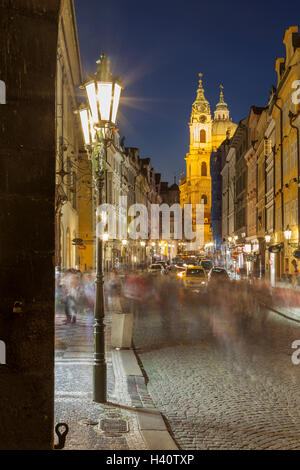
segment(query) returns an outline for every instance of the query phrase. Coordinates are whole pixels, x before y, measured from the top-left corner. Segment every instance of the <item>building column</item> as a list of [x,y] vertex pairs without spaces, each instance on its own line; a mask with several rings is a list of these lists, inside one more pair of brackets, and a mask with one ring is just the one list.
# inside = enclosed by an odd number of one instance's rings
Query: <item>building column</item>
[[[1,106],[0,149],[0,223],[1,227],[0,268],[0,339],[6,343],[6,365],[0,365],[0,387],[1,391],[0,410],[1,421],[0,432],[0,449],[51,449],[53,445],[54,413],[54,325],[55,203],[55,88],[58,25],[60,0],[13,0],[0,3],[0,79],[6,83],[6,104]],[[21,309],[13,311],[15,301],[22,302]]]

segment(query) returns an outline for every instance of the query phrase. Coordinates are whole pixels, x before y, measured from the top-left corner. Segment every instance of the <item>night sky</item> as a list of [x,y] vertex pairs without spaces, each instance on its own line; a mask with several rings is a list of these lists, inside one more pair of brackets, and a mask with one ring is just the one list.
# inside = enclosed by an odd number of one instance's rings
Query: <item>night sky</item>
[[125,146],[139,147],[141,157],[151,157],[155,171],[162,173],[163,179],[171,182],[185,170],[185,155],[188,151],[189,139],[188,124],[192,104],[195,99],[199,72],[204,74],[203,81],[206,97],[209,101],[213,112],[219,96],[219,84],[224,84],[224,97],[230,108],[231,116],[236,123],[248,114],[250,105],[264,106],[267,102],[271,85],[275,82],[274,62],[276,58],[284,55],[283,36],[286,27],[299,24],[300,12],[300,3],[295,1],[252,1],[150,0],[115,0],[110,2],[101,0],[75,0],[84,77],[96,70],[96,62],[102,49],[110,57],[113,72],[121,77],[125,85],[119,116],[120,134],[126,136]]

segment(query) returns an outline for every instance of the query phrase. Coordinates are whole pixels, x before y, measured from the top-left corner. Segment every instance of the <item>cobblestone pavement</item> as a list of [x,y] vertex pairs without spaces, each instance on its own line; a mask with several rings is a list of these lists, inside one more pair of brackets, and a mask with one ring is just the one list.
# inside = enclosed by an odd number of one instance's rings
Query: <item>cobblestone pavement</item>
[[[55,423],[66,422],[69,426],[70,431],[67,437],[65,450],[125,450],[146,449],[145,444],[138,430],[138,422],[135,414],[129,411],[115,407],[98,404],[92,401],[92,363],[93,341],[93,315],[89,313],[79,314],[77,324],[65,324],[65,317],[61,314],[56,314],[56,366],[55,371],[56,383],[55,392],[56,396],[55,405]],[[126,384],[120,383],[115,379],[111,356],[110,342],[111,316],[107,313],[106,320],[106,352],[107,366],[108,400],[114,402],[120,403],[120,397],[130,404],[126,394]],[[103,432],[98,425],[101,419],[110,420],[110,424],[120,420],[125,421],[128,425],[129,432],[119,433],[111,431]],[[94,422],[94,424],[85,424],[88,422]]]
[[[185,305],[180,309],[175,306],[169,312],[163,311],[142,309],[135,315],[134,338],[135,346],[149,381],[148,388],[155,404],[165,417],[175,440],[180,448],[185,450],[200,449],[300,449],[300,366],[293,365],[291,359],[291,343],[300,337],[300,326],[271,312],[258,312],[263,321],[255,324],[255,328],[248,328],[236,335],[217,335],[209,320],[214,313],[207,307],[198,303],[197,307]],[[225,321],[222,330],[226,332]]]

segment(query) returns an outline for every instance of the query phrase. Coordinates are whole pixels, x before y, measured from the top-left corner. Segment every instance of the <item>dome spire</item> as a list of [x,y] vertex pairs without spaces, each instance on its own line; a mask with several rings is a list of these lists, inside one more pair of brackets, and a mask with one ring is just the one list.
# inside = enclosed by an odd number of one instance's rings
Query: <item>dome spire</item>
[[197,96],[195,102],[193,103],[193,107],[192,114],[196,114],[203,113],[210,114],[210,108],[209,103],[206,99],[204,94],[204,90],[202,82],[203,73],[198,73],[199,79],[199,83],[197,91]]
[[226,110],[228,109],[227,107],[227,103],[224,102],[224,97],[223,90],[224,88],[222,84],[220,86],[220,96],[218,104],[216,106],[217,111],[218,109],[222,109]]
[[218,119],[229,120],[229,110],[227,104],[224,100],[224,96],[223,91],[224,88],[222,84],[220,86],[220,96],[219,101],[216,106],[216,109],[214,114],[214,118],[215,120]]

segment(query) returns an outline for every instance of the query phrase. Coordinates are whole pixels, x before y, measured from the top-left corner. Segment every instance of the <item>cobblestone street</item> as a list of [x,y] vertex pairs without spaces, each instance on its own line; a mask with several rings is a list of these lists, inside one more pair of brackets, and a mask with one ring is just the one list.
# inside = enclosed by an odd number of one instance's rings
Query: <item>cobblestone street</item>
[[297,324],[269,312],[265,319],[264,327],[241,335],[233,340],[222,341],[213,333],[208,319],[212,312],[205,307],[194,309],[185,306],[181,309],[173,309],[171,314],[161,313],[155,310],[140,312],[135,316],[134,339],[135,347],[148,378],[148,389],[156,405],[166,418],[174,438],[180,449],[300,449],[300,366],[293,365],[291,360],[292,350],[291,345],[293,341],[300,338],[300,329]]
[[[147,448],[138,429],[138,423],[135,414],[127,410],[109,405],[103,405],[93,402],[93,320],[92,312],[79,314],[76,324],[66,324],[64,314],[56,315],[56,361],[55,374],[56,378],[55,397],[55,423],[66,422],[69,427],[69,433],[66,440],[65,450],[142,450]],[[122,393],[122,399],[126,401],[126,385],[115,378],[112,364],[110,340],[111,322],[111,317],[108,311],[106,317],[106,345],[107,379],[108,401],[120,404],[120,396]],[[99,427],[100,420],[108,420],[112,422],[121,421],[129,427],[127,432],[102,431]]]

